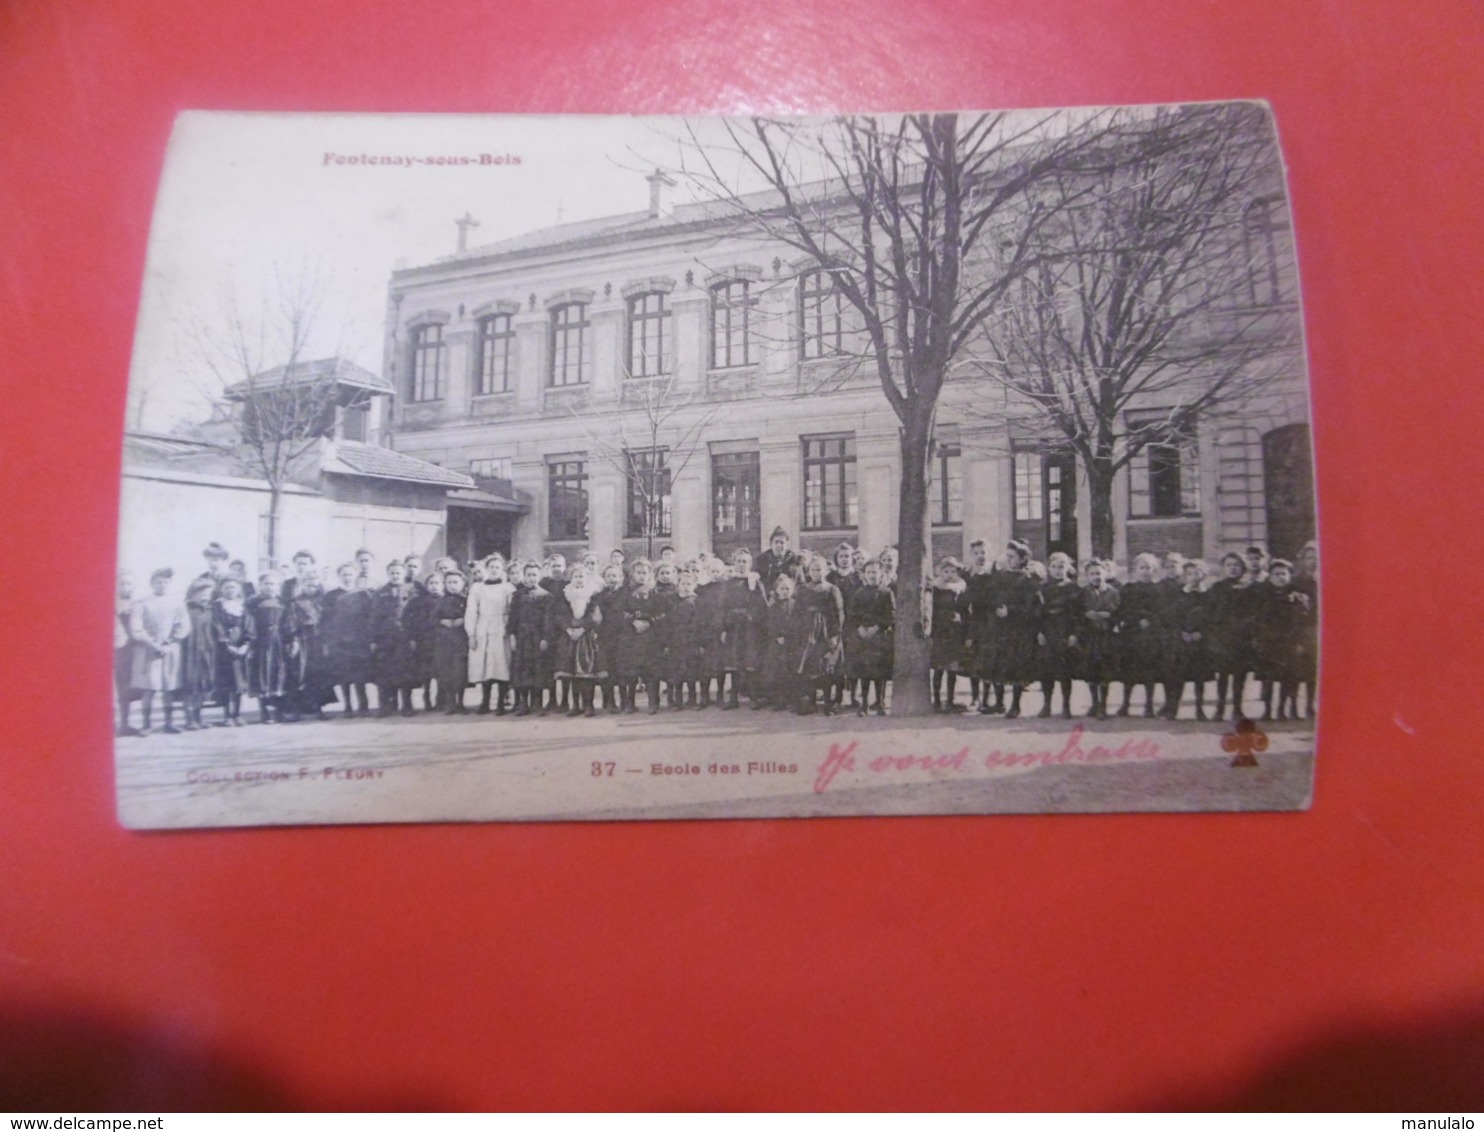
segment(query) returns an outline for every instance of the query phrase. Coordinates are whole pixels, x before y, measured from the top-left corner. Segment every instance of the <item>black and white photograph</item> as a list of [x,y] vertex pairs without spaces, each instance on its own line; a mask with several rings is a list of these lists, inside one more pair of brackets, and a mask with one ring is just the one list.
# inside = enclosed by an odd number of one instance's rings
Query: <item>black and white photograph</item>
[[1309,395],[1293,230],[1278,125],[1265,103],[1229,103],[772,119],[183,112],[171,135],[150,235],[124,430],[113,706],[119,820],[141,829],[342,823],[1306,809],[1312,797],[1321,598]]

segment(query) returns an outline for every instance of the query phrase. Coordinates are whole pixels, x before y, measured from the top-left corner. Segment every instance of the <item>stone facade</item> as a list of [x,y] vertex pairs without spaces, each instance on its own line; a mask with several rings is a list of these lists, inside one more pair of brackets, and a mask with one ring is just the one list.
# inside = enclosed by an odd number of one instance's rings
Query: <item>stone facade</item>
[[[724,233],[702,208],[688,205],[668,215],[632,215],[562,226],[393,273],[389,288],[384,363],[398,399],[390,428],[396,449],[462,472],[499,459],[531,511],[514,522],[513,551],[526,555],[621,547],[630,553],[673,544],[682,555],[744,542],[758,548],[779,525],[800,545],[829,552],[842,540],[875,551],[897,539],[899,468],[897,424],[867,359],[805,356],[801,290],[804,268],[785,250]],[[1054,469],[1057,444],[1026,432],[1026,414],[994,386],[966,374],[950,381],[941,399],[937,430],[951,484],[934,486],[933,553],[963,555],[976,537],[998,548],[1013,536],[1030,537],[1040,556],[1058,544],[1084,558],[1090,551],[1090,517],[1084,472],[1074,463]],[[1144,549],[1172,549],[1206,557],[1268,538],[1268,490],[1264,470],[1264,435],[1309,420],[1301,356],[1277,395],[1198,429],[1179,514],[1141,517],[1125,471],[1114,490],[1117,559]],[[622,453],[652,447],[666,448],[671,478],[667,531],[650,540],[629,521],[632,492]],[[805,460],[810,438],[847,438],[853,446],[853,505],[837,516],[809,508]],[[636,377],[631,373],[646,295],[661,295],[663,377]],[[553,500],[553,466],[579,464],[585,476],[586,530],[561,530],[562,500]],[[726,316],[713,311],[728,284],[746,284],[746,343],[726,356]],[[726,483],[737,464],[756,502],[747,531],[730,530]],[[480,390],[489,351],[509,354],[494,389]],[[419,361],[420,336],[429,325],[440,328],[442,345]],[[414,383],[431,358],[439,369],[435,397]],[[559,319],[580,319],[582,340],[557,341]],[[485,334],[497,317],[501,347]],[[575,385],[557,382],[575,371],[584,379]],[[944,523],[944,494],[954,496]]]

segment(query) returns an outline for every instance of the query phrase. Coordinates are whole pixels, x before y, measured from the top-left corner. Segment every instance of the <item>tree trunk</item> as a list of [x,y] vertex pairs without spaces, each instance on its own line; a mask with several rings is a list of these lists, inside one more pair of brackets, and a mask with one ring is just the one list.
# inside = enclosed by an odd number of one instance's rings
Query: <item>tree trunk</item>
[[279,557],[278,548],[279,519],[282,494],[281,485],[276,482],[270,482],[270,509],[268,518],[267,547],[268,569],[277,569]]
[[931,439],[931,407],[912,406],[903,429],[901,441],[902,468],[898,536],[898,574],[894,631],[895,643],[891,712],[893,716],[924,716],[931,712],[929,673],[930,644],[923,632],[922,616],[923,568],[927,555],[925,524],[928,502],[928,468]]
[[1112,498],[1113,473],[1095,461],[1086,468],[1090,508],[1092,556],[1101,559],[1111,559],[1114,553],[1114,518]]

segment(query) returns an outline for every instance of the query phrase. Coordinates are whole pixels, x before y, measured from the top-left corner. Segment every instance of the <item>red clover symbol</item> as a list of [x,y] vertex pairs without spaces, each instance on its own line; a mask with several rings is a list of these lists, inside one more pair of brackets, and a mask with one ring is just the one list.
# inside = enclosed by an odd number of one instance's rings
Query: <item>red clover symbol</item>
[[1223,750],[1234,753],[1230,766],[1235,767],[1255,767],[1259,765],[1256,756],[1257,752],[1265,751],[1269,745],[1268,738],[1251,719],[1243,718],[1237,722],[1234,731],[1223,736],[1221,743]]

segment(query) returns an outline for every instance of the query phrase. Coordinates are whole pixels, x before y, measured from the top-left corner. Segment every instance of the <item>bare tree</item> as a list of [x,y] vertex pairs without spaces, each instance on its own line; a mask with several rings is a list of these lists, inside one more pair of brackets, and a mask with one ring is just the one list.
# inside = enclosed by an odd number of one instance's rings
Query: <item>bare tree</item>
[[[292,270],[276,269],[271,284],[253,308],[244,310],[235,292],[228,292],[217,314],[194,318],[186,331],[193,356],[209,377],[202,392],[212,400],[232,403],[238,458],[251,474],[262,479],[270,489],[266,553],[271,564],[279,560],[279,521],[284,488],[307,470],[323,438],[332,434],[343,393],[338,378],[345,347],[345,325],[327,326],[325,312],[328,284],[318,269],[302,264]],[[328,357],[321,351],[328,331],[335,342]]]
[[[825,124],[756,118],[726,125],[722,144],[707,143],[693,129],[682,147],[681,174],[738,221],[738,230],[796,250],[829,276],[836,295],[854,314],[883,395],[900,422],[901,479],[893,712],[922,715],[929,711],[928,643],[920,634],[920,599],[927,548],[926,527],[935,423],[940,394],[1015,284],[1035,266],[1045,242],[1040,233],[1056,216],[1037,190],[1049,177],[1098,155],[1099,120],[1055,114],[914,115],[900,118],[840,117]],[[736,156],[748,177],[762,180],[767,192],[745,195],[737,193]]]
[[671,483],[704,447],[701,439],[705,429],[716,413],[716,406],[693,394],[677,389],[674,373],[648,377],[622,377],[621,403],[617,411],[588,400],[568,402],[568,409],[589,440],[589,451],[623,475],[629,492],[637,496],[642,509],[640,537],[645,539],[646,555],[653,558],[655,539],[668,536],[670,517],[667,510]]
[[1057,219],[1036,230],[1035,269],[1025,274],[994,320],[984,325],[986,375],[1002,384],[1035,424],[1075,451],[1088,477],[1093,555],[1110,557],[1114,541],[1112,490],[1116,474],[1154,445],[1165,453],[1191,443],[1199,422],[1242,410],[1297,364],[1300,337],[1279,156],[1267,110],[1256,104],[1217,104],[1118,112],[1103,142],[1108,160],[1058,172],[1039,185],[1040,207]]

